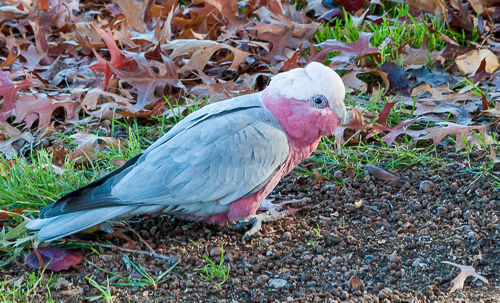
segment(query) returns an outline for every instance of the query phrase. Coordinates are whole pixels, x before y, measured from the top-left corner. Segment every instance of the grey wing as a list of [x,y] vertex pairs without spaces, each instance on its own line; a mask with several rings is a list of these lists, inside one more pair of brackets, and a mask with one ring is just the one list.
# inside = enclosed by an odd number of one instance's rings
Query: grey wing
[[256,192],[263,187],[287,158],[289,153],[289,147],[286,133],[275,123],[269,123],[269,114],[262,112],[268,110],[261,108],[251,108],[234,112],[229,115],[214,115],[190,128],[185,129],[153,149],[149,149],[136,166],[112,186],[112,195],[120,200],[145,205],[160,204],[180,212],[201,215],[216,213],[226,208],[228,203]]

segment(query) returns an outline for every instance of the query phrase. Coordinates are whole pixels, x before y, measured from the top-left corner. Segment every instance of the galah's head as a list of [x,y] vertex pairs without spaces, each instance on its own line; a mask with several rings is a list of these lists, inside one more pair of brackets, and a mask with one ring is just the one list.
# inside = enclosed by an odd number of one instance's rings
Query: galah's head
[[343,124],[348,116],[344,103],[345,93],[345,87],[339,75],[330,68],[320,63],[312,62],[304,68],[296,68],[279,74],[273,77],[269,85],[264,91],[262,97],[265,105],[278,119],[288,135],[297,139],[302,138],[306,141],[315,140],[324,135],[331,135],[339,125]]

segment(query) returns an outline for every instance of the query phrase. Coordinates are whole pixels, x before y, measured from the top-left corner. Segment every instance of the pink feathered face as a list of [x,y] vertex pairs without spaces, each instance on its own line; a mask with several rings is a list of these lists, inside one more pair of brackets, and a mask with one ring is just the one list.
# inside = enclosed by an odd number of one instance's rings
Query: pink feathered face
[[319,63],[314,62],[303,68],[299,68],[288,71],[275,76],[268,87],[264,90],[262,98],[265,105],[278,119],[289,136],[304,143],[316,141],[322,136],[332,135],[337,127],[346,119],[346,109],[344,104],[345,88],[341,79],[335,71]]

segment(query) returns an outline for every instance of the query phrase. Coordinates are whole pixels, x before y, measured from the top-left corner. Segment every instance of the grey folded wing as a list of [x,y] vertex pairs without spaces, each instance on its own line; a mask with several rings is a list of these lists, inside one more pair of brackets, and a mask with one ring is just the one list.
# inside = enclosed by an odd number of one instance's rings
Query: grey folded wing
[[111,193],[120,201],[127,201],[127,205],[135,203],[143,205],[165,205],[166,212],[191,214],[201,216],[223,212],[229,203],[256,192],[263,187],[276,172],[278,168],[288,157],[289,149],[287,137],[273,116],[261,106],[233,108],[230,112],[212,115],[181,131],[161,144],[157,144],[154,148],[148,149],[135,166],[123,177],[113,182]]

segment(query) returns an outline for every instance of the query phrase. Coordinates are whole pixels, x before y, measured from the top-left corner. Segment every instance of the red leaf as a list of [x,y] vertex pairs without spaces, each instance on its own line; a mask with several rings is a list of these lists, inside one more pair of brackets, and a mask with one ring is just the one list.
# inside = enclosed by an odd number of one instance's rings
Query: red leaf
[[115,73],[113,71],[109,66],[110,65],[114,67],[119,70],[126,66],[131,72],[134,66],[134,62],[130,60],[121,53],[115,41],[111,29],[104,30],[100,28],[94,24],[94,28],[101,37],[104,42],[108,48],[109,53],[110,51],[111,58],[109,61],[102,58],[93,48],[92,50],[98,61],[98,63],[90,67],[93,71],[99,71],[105,73],[105,78],[103,84],[104,88],[106,88],[111,78]]
[[338,0],[338,4],[339,4],[344,7],[347,11],[352,12],[354,12],[358,10],[362,7],[363,3],[363,1],[361,0]]
[[349,64],[353,58],[358,57],[358,56],[362,58],[370,55],[374,55],[379,54],[379,48],[370,46],[370,40],[374,33],[361,32],[357,41],[353,43],[345,43],[338,41],[334,39],[327,40],[323,42],[315,45],[321,47],[321,51],[311,57],[310,62],[315,61],[321,62],[327,59],[327,54],[333,52],[340,52],[340,54],[334,57],[329,59],[332,63],[343,64]]
[[[394,106],[394,105],[398,103],[398,101],[394,101],[394,102],[386,102],[382,110],[379,115],[377,122],[380,126],[375,126],[375,129],[380,129],[380,131],[384,130],[389,127],[387,123],[387,120],[391,111]],[[381,129],[380,125],[381,126],[383,127]]]
[[[26,264],[33,269],[38,269],[45,266],[50,262],[47,268],[48,269],[56,272],[73,267],[80,262],[83,256],[80,251],[69,251],[65,249],[61,248],[53,247],[47,247],[45,248],[40,248],[33,250],[28,256],[26,260]],[[35,251],[36,250],[41,257],[43,263],[40,267],[40,263]]]
[[[8,210],[6,206],[2,208],[1,209],[1,210],[11,212],[9,213],[7,213],[0,212],[0,226],[3,226],[4,224],[5,223],[1,221],[9,218],[12,217],[12,214],[9,214],[11,213],[20,214],[27,208],[21,208],[10,210]],[[2,176],[2,174],[0,171],[0,176]]]
[[60,107],[64,107],[66,114],[66,118],[69,119],[76,115],[78,105],[79,103],[70,96],[66,96],[66,99],[60,100],[53,98],[51,98],[44,94],[40,94],[38,95],[23,95],[16,105],[16,118],[14,122],[17,123],[26,122],[26,128],[30,128],[37,119],[39,120],[38,127],[39,129],[43,129],[49,125],[54,111]]
[[0,121],[5,121],[12,113],[12,111],[15,107],[16,102],[18,98],[17,91],[24,90],[28,88],[30,84],[31,84],[29,80],[25,80],[21,82],[12,82],[10,78],[10,73],[6,72],[0,71],[0,94],[3,98],[3,104],[0,110]]
[[356,131],[360,131],[363,130],[364,126],[362,117],[358,110],[354,107],[352,107],[352,118],[350,122],[346,125],[337,128],[334,134],[338,150],[339,149],[340,149],[342,145],[345,141],[344,137],[344,133],[345,129],[352,129]]

